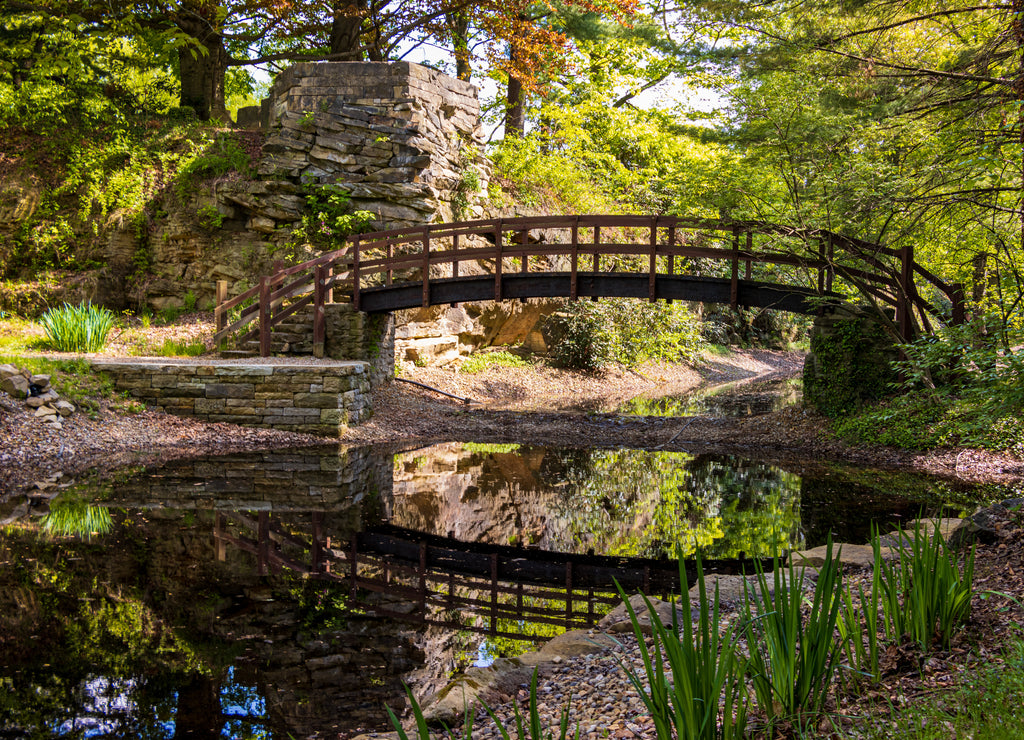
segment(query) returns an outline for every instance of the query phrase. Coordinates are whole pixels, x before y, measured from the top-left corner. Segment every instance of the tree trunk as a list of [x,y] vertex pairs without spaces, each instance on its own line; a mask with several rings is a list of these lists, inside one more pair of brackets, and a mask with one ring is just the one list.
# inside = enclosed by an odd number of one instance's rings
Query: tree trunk
[[362,61],[364,56],[361,46],[360,37],[366,4],[366,0],[357,0],[353,2],[336,2],[332,5],[333,19],[330,35],[330,52],[336,61]]
[[516,136],[522,138],[525,134],[525,102],[522,81],[515,76],[516,62],[518,61],[516,44],[513,42],[510,46],[510,60],[507,90],[505,129],[505,137]]
[[174,739],[203,740],[216,740],[220,738],[225,719],[222,714],[217,685],[210,677],[198,676],[192,679],[190,683],[179,688],[177,699]]
[[181,81],[180,106],[193,108],[201,120],[217,119],[230,120],[225,105],[225,76],[228,58],[222,36],[207,26],[188,27],[192,24],[180,24],[181,29],[195,38],[196,44],[179,48],[179,65]]
[[453,50],[456,63],[456,78],[467,82],[471,81],[472,69],[470,61],[469,40],[468,32],[469,28],[469,17],[466,11],[446,13],[448,26],[451,37]]

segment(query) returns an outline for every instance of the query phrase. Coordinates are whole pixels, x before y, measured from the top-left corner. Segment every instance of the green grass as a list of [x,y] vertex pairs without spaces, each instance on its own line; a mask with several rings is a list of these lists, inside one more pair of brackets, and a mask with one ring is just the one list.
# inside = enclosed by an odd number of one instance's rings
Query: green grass
[[39,322],[44,329],[49,344],[54,350],[68,352],[97,352],[105,345],[107,336],[115,321],[114,316],[109,310],[86,303],[75,307],[65,303],[62,307],[50,309],[41,318]]
[[899,740],[947,740],[951,738],[971,738],[975,740],[1024,740],[1024,662],[1024,641],[1014,637],[1005,651],[1003,663],[991,663],[976,670],[964,672],[964,681],[952,691],[930,697],[902,706],[894,718],[885,717],[884,726],[875,727],[866,737]]
[[95,398],[114,398],[113,387],[109,379],[100,374],[93,373],[90,363],[85,360],[51,360],[46,358],[13,354],[0,354],[0,364],[11,364],[28,370],[33,374],[51,375],[51,383],[60,396],[80,407],[95,408]]
[[530,363],[524,359],[506,350],[493,351],[476,353],[468,356],[463,362],[460,368],[460,372],[475,374],[483,372],[492,367],[529,367]]
[[33,321],[14,316],[5,316],[0,321],[0,354],[12,354],[44,350],[48,347],[46,337],[41,333],[39,325]]
[[195,357],[203,354],[205,350],[205,345],[201,342],[190,342],[178,341],[171,339],[166,339],[161,346],[152,349],[152,353],[147,351],[145,354],[153,354],[157,356],[170,357]]

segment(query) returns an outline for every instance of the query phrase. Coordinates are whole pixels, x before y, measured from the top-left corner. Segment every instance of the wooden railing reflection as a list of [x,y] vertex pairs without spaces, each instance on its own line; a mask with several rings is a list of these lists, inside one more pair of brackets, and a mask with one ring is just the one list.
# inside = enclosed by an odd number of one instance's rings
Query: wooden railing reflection
[[[419,624],[432,624],[499,637],[526,639],[536,637],[536,625],[553,625],[567,629],[592,627],[618,600],[616,582],[629,592],[666,594],[690,587],[695,577],[691,564],[683,564],[688,583],[680,585],[677,561],[546,552],[505,546],[470,543],[387,526],[352,535],[344,547],[335,548],[323,529],[323,513],[312,511],[309,533],[289,531],[267,511],[252,515],[233,512],[217,512],[214,533],[217,558],[224,560],[228,544],[255,556],[258,575],[276,574],[285,569],[310,577],[342,583],[359,608],[378,615]],[[706,572],[734,574],[753,567],[748,559],[705,561]]]

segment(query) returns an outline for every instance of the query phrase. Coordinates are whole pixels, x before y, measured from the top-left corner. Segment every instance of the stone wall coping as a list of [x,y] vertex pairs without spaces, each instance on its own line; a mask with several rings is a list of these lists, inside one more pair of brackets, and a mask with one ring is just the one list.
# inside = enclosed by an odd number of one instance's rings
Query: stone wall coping
[[91,363],[95,369],[141,370],[166,369],[189,367],[198,367],[218,369],[223,368],[236,372],[251,371],[255,374],[260,372],[269,373],[294,371],[307,373],[340,368],[361,368],[365,372],[369,370],[369,362],[354,360],[319,360],[315,362],[301,362],[291,358],[265,358],[260,361],[216,360],[207,359],[133,358],[129,360],[107,359],[93,359]]

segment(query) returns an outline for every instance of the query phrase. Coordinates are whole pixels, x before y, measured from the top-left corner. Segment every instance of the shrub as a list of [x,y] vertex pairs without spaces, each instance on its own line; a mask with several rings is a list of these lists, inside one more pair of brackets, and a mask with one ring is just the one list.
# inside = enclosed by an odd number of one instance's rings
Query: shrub
[[96,352],[104,346],[108,334],[114,323],[114,314],[107,309],[86,304],[75,307],[65,303],[62,308],[52,309],[42,316],[40,320],[50,344],[55,350],[70,352]]
[[529,363],[524,359],[506,350],[496,350],[498,351],[483,352],[472,354],[467,357],[459,368],[460,372],[472,374],[483,372],[492,366],[503,367],[528,367]]

